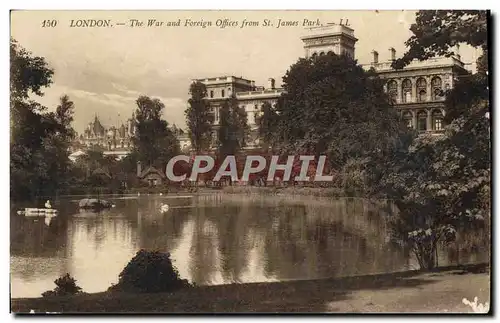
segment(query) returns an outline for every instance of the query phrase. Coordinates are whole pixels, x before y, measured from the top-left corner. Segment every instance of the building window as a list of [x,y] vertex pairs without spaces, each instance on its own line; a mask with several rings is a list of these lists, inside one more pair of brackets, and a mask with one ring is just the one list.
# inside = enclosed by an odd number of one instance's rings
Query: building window
[[410,80],[409,79],[405,79],[402,84],[403,101],[404,103],[408,103],[411,102],[412,88],[412,84]]
[[328,51],[327,54],[331,56],[332,55],[334,54],[333,51]]
[[317,54],[318,53],[314,52],[311,57],[313,58],[317,58]]
[[387,92],[389,97],[393,102],[393,103],[397,102],[397,98],[398,92],[397,88],[398,86],[396,81],[394,80],[390,80],[387,84]]
[[320,56],[324,56],[326,54],[324,52],[320,52]]
[[426,90],[420,90],[418,93],[418,102],[422,102],[426,101],[427,95],[427,94]]
[[225,91],[226,90],[222,89],[221,94],[222,97],[225,97]]
[[413,116],[411,112],[407,111],[403,113],[403,119],[405,122],[407,126],[407,127],[412,129],[414,128],[413,123]]
[[423,78],[422,77],[418,79],[416,84],[418,96],[417,99],[418,102],[423,102],[427,100],[427,81]]
[[431,81],[432,95],[432,99],[435,100],[439,100],[443,97],[442,82],[441,78],[436,76],[437,77],[433,77]]
[[426,131],[427,129],[427,113],[424,111],[422,111],[417,114],[417,130],[421,132]]
[[434,110],[432,116],[432,118],[433,130],[438,131],[443,130],[443,113],[439,110]]
[[212,89],[210,92],[210,98],[213,98],[214,96],[214,92]]

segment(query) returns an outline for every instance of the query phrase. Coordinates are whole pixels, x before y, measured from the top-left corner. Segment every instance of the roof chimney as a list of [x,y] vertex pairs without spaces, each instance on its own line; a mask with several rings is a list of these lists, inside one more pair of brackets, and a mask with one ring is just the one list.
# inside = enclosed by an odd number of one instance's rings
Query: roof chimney
[[269,88],[271,89],[275,89],[275,79],[273,78],[269,78]]
[[392,47],[390,48],[389,49],[391,59],[390,57],[391,62],[392,61],[395,61],[396,57],[396,50]]
[[372,64],[377,64],[378,62],[379,53],[376,51],[374,50],[371,52],[373,56],[373,59]]

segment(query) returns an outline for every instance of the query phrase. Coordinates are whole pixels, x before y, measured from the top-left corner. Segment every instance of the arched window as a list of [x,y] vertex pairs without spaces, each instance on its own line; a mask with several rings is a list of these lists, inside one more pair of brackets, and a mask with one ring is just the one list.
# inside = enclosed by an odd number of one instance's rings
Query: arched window
[[402,114],[403,119],[407,125],[408,128],[414,128],[413,121],[413,116],[411,112],[409,111],[407,111]]
[[422,111],[417,114],[417,130],[420,131],[426,131],[427,129],[427,113],[424,111]]
[[317,56],[317,52],[315,52],[310,56],[313,58],[317,58],[318,54]]
[[427,94],[426,90],[419,90],[418,93],[418,102],[423,102],[427,100]]
[[320,52],[320,56],[324,56],[326,54],[323,52],[324,51]]
[[417,90],[417,101],[419,102],[423,102],[427,100],[427,82],[424,77],[423,79],[422,77],[418,79],[416,84]]
[[326,53],[331,56],[332,55],[334,54],[333,51],[332,52],[331,50]]
[[407,103],[411,102],[412,88],[412,84],[410,80],[409,79],[405,79],[402,84],[403,102]]
[[432,78],[431,83],[432,96],[433,100],[439,100],[443,97],[442,82],[441,78],[436,76]]
[[387,84],[387,93],[390,98],[394,103],[397,102],[397,98],[398,92],[397,88],[398,86],[396,81],[394,80],[389,80]]
[[432,122],[433,130],[438,131],[444,130],[443,129],[444,125],[443,124],[443,114],[441,110],[434,110],[432,114]]

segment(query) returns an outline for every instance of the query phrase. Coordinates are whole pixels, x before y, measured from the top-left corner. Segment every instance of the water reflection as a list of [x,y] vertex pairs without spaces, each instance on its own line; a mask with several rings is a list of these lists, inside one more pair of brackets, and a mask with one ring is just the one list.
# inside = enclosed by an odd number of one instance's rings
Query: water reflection
[[[386,214],[374,204],[360,200],[322,200],[227,196],[213,195],[209,196],[175,198],[155,196],[115,200],[117,207],[102,213],[82,212],[72,207],[73,201],[60,201],[61,213],[47,224],[43,219],[30,218],[13,214],[11,218],[11,297],[38,297],[43,291],[54,288],[53,280],[67,272],[74,276],[85,292],[105,291],[110,285],[117,282],[119,273],[140,248],[153,249],[170,252],[181,276],[200,285],[211,284],[272,281],[294,279],[308,279],[403,270],[412,266],[407,253],[387,241]],[[162,215],[159,210],[162,203],[170,204],[170,211]],[[459,257],[443,252],[441,262]]]

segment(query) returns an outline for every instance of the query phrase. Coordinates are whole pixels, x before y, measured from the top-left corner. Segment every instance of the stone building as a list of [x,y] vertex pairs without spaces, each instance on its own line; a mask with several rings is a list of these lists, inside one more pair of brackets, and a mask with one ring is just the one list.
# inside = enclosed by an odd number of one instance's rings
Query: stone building
[[453,87],[455,81],[460,77],[468,74],[464,64],[458,55],[450,57],[444,57],[429,59],[425,61],[414,61],[404,68],[400,70],[396,70],[391,67],[392,62],[396,59],[396,53],[394,49],[389,48],[390,60],[385,62],[379,62],[377,50],[372,52],[373,58],[371,64],[363,66],[366,68],[374,68],[380,78],[385,81],[384,89],[389,95],[394,105],[401,113],[402,118],[405,120],[408,126],[422,133],[425,132],[438,133],[443,130],[444,105],[445,93]]
[[123,124],[123,122],[119,127],[113,126],[107,128],[101,123],[97,115],[96,115],[93,121],[90,121],[83,133],[78,136],[76,144],[81,148],[85,149],[94,146],[103,148],[107,152],[118,151],[129,151],[132,145],[132,138],[135,133],[135,119],[134,115]]
[[240,107],[244,108],[247,114],[247,121],[250,128],[250,135],[246,142],[248,148],[253,148],[258,145],[257,134],[257,126],[256,121],[259,114],[264,103],[269,102],[272,106],[276,103],[278,98],[284,90],[280,88],[276,88],[274,79],[270,78],[267,88],[260,86],[256,86],[254,81],[239,77],[231,76],[216,77],[192,80],[195,82],[200,82],[206,85],[207,91],[207,98],[210,104],[210,108],[214,116],[214,126],[212,132],[212,147],[215,147],[217,140],[217,127],[220,121],[220,109],[223,102],[234,94],[239,102]]
[[[401,112],[401,116],[407,123],[409,127],[416,129],[421,133],[428,132],[435,134],[443,130],[444,102],[446,91],[452,88],[456,79],[468,73],[463,62],[458,55],[452,57],[431,59],[421,62],[414,61],[403,69],[396,70],[391,67],[391,63],[396,59],[396,50],[389,48],[389,61],[379,62],[379,54],[376,50],[372,51],[373,58],[371,63],[361,65],[367,70],[373,68],[385,82],[384,88],[391,98],[395,108]],[[251,137],[248,141],[248,148],[258,147],[256,118],[265,102],[276,103],[279,96],[283,93],[283,89],[275,87],[275,82],[272,78],[267,88],[256,86],[254,81],[240,77],[227,76],[192,80],[201,82],[206,85],[210,107],[215,117],[213,136],[215,143],[217,126],[219,122],[219,110],[222,102],[234,93],[240,104],[246,111],[248,115],[248,122],[251,129]],[[308,28],[306,35],[301,38],[306,58],[331,54],[344,55],[355,58],[355,46],[357,39],[354,35],[354,30],[346,24],[332,24],[323,26]]]
[[333,53],[337,55],[346,55],[352,58],[355,58],[355,44],[358,40],[354,36],[354,30],[346,25],[340,24],[332,24],[334,23],[324,26],[314,27],[306,29],[308,34],[301,38],[304,44],[305,56],[306,58],[330,54]]

